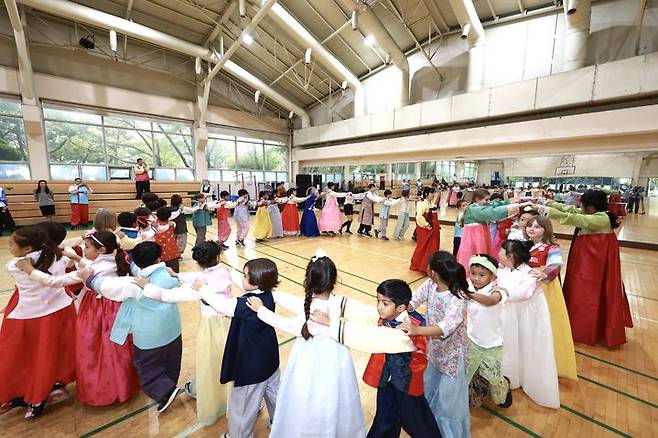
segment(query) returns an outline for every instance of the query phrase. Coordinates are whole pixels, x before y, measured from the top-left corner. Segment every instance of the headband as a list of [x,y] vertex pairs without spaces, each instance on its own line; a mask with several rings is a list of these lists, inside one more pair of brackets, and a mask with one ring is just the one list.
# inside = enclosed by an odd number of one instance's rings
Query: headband
[[311,258],[311,262],[315,262],[320,258],[327,257],[327,254],[322,250],[320,249],[319,248]]
[[476,265],[480,265],[489,270],[492,274],[497,275],[497,269],[493,263],[487,258],[483,256],[479,255],[473,255],[469,261],[469,266]]
[[101,247],[105,247],[105,245],[93,234],[95,233],[88,233],[85,237],[85,238],[89,238],[95,241]]

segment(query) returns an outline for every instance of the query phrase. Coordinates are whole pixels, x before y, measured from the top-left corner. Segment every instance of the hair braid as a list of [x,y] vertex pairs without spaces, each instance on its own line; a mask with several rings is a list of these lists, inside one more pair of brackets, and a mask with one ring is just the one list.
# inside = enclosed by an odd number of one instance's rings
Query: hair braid
[[307,340],[312,337],[312,336],[308,328],[308,321],[310,317],[310,309],[313,296],[313,292],[307,290],[305,294],[304,305],[305,322],[301,329],[301,333],[305,340]]

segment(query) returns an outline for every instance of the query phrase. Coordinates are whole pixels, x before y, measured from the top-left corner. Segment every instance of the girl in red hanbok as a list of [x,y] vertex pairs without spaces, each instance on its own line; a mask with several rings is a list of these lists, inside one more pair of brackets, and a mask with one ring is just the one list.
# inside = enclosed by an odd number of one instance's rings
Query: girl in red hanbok
[[62,287],[45,287],[33,280],[16,265],[23,259],[40,272],[49,272],[56,275],[63,274],[69,261],[52,242],[41,228],[32,226],[16,230],[9,239],[9,250],[14,259],[8,262],[7,270],[14,279],[16,288],[5,309],[0,334],[0,401],[3,410],[19,407],[28,408],[25,418],[38,417],[43,411],[50,394],[63,390],[65,385],[75,380],[75,346],[76,315],[72,300]]
[[422,201],[417,205],[416,212],[416,248],[412,257],[410,269],[425,274],[427,271],[429,256],[439,249],[440,241],[440,228],[437,209],[433,201],[435,190],[431,187],[424,187],[422,193]]

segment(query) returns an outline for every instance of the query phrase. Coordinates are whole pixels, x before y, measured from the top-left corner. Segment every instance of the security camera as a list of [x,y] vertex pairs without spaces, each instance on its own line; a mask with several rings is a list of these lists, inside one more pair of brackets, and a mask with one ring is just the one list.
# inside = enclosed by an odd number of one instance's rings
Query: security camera
[[566,11],[567,15],[571,15],[577,12],[577,8],[578,6],[579,0],[568,0],[566,3]]
[[466,23],[462,28],[461,39],[466,39],[469,35],[471,27],[470,23]]

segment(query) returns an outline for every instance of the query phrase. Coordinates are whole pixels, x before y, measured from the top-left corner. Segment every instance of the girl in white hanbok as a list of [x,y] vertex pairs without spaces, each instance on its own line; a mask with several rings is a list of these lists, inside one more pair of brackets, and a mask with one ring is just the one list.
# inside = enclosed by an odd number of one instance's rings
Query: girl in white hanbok
[[497,275],[498,287],[506,290],[509,297],[503,308],[503,347],[502,374],[508,378],[512,388],[522,387],[525,393],[536,403],[542,406],[556,409],[560,407],[557,371],[553,348],[553,338],[550,317],[547,302],[541,285],[536,277],[531,274],[532,270],[527,264],[530,259],[530,249],[532,242],[505,240],[499,255],[500,265]]

